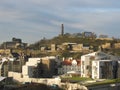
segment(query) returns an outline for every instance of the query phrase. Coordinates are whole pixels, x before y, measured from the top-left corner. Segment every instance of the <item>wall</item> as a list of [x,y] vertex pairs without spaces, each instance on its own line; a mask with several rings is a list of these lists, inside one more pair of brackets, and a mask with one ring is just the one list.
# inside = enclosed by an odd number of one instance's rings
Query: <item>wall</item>
[[25,81],[24,80],[22,77],[22,74],[21,73],[13,72],[8,72],[8,77],[13,77],[14,80],[21,82]]
[[13,72],[9,72],[8,75],[8,77],[13,77],[14,80],[21,82],[29,82],[42,83],[49,85],[55,84],[60,85],[61,81],[61,79],[59,78],[32,78],[26,77],[22,77],[22,74],[20,73]]

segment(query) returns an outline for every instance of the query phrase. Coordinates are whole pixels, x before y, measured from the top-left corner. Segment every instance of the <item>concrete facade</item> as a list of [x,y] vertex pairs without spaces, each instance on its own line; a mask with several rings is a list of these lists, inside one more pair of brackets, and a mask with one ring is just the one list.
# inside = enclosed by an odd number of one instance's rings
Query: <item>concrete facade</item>
[[[81,56],[81,77],[90,77],[95,79],[95,78],[115,78],[117,76],[115,75],[115,77],[114,77],[114,75],[111,75],[112,74],[112,72],[115,73],[112,71],[111,70],[114,70],[117,73],[118,71],[117,72],[115,70],[117,70],[115,69],[117,67],[117,63],[116,66],[112,65],[111,63],[116,63],[117,62],[118,64],[119,58],[112,55],[110,55],[99,51],[98,52],[93,52],[94,53],[87,54],[82,56]],[[105,68],[108,68],[108,70],[110,70],[109,72],[107,71],[107,69],[106,69],[106,71],[104,71],[104,73],[106,72],[106,74],[107,76],[105,76],[103,77],[101,76],[103,73],[102,73],[103,71],[100,70],[104,70]],[[111,76],[107,75],[107,72],[110,73]],[[100,69],[100,67],[102,67],[102,65],[104,66],[103,69]],[[119,77],[118,75],[117,77]],[[102,64],[105,64],[105,65]],[[105,66],[106,65],[106,67]],[[114,69],[113,68],[114,68]]]
[[[118,66],[114,64],[116,63],[117,65],[117,62],[110,60],[99,60],[97,61],[92,61],[92,78],[95,79],[111,79],[109,78],[113,79],[111,78],[117,78],[117,74],[116,72],[116,76],[114,73],[115,71],[118,72],[115,70],[119,67]],[[116,67],[116,68],[113,67],[117,66]]]
[[32,78],[35,77],[53,77],[51,76],[55,75],[55,71],[56,67],[55,69],[56,65],[55,66],[56,63],[55,62],[56,58],[54,57],[45,57],[41,58],[29,58],[28,62],[26,62],[26,63],[22,68],[22,72],[23,76]]

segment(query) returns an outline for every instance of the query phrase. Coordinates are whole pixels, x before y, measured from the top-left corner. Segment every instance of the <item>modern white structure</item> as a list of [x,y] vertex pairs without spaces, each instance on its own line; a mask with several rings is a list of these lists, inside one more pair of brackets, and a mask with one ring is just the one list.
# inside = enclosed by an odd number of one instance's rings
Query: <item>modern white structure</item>
[[[81,56],[81,77],[90,77],[94,79],[105,78],[112,78],[116,77],[115,72],[113,71],[115,71],[117,66],[117,62],[119,61],[118,57],[116,57],[112,55],[110,55],[100,51],[96,52],[95,52]],[[110,73],[110,75],[107,74]],[[105,70],[106,68],[106,72]],[[107,71],[108,70],[110,71]]]
[[22,73],[23,77],[32,78],[33,76],[33,72],[35,67],[37,67],[37,64],[40,63],[41,59],[42,58],[29,58],[28,62],[26,62],[26,63],[22,68]]
[[118,61],[118,72],[117,75],[119,79],[120,77],[120,61]]
[[56,71],[57,67],[57,61],[61,61],[57,59],[59,58],[54,57],[56,56],[51,56],[49,57],[35,58],[29,58],[29,59],[23,67],[22,65],[22,73],[23,77],[34,78],[45,77],[43,78],[47,77],[51,77],[57,73],[57,69]]
[[[35,58],[29,58],[29,59],[26,63],[22,68],[22,73],[14,72],[8,72],[8,77],[13,77],[14,80],[21,82],[28,82],[43,83],[49,85],[55,84],[60,85],[61,81],[62,80],[58,77],[54,78],[50,78],[44,77],[46,78],[36,77],[38,78],[34,77],[34,71],[35,71],[37,66],[40,64],[40,66],[42,65],[43,70],[45,70],[44,72],[45,74],[43,75],[47,75],[46,74],[50,76],[49,71],[52,75],[52,71],[51,70],[55,71],[54,70],[53,66],[54,67],[55,67],[54,62],[55,60],[55,62],[59,59],[53,56],[51,56],[49,57]],[[39,67],[38,72],[35,73],[39,74],[39,70],[41,67]],[[42,64],[39,63],[43,62],[42,63]]]
[[[106,78],[110,79],[108,78],[114,78],[115,77],[114,74],[115,68],[113,67],[117,65],[114,65],[118,62],[115,63],[115,61],[109,60],[94,60],[96,61],[92,61],[92,78],[95,79],[103,79],[101,78],[108,79]],[[117,68],[117,67],[116,66],[116,68]]]

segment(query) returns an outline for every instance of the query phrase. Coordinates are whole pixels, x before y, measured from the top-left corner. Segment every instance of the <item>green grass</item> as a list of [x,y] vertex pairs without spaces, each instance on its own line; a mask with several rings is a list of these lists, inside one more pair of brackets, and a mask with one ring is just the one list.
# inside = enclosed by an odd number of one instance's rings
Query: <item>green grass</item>
[[108,79],[106,80],[93,83],[87,84],[84,86],[93,86],[100,85],[104,85],[116,83],[120,83],[120,78],[116,79]]
[[[107,79],[103,81],[99,81],[91,83],[85,83],[84,85],[89,87],[90,86],[104,85],[116,83],[120,83],[120,78],[116,79]],[[73,82],[71,81],[75,82],[79,82],[77,83],[84,81],[82,82],[87,81],[94,80],[90,78],[80,77],[65,77],[60,79],[63,81],[66,81]]]
[[71,77],[73,78],[69,78],[67,79],[73,80],[77,80],[82,81],[91,80],[91,78],[78,77]]
[[72,82],[78,82],[82,81],[93,80],[91,78],[79,77],[65,77],[60,79],[63,81],[72,81],[70,82],[74,81]]

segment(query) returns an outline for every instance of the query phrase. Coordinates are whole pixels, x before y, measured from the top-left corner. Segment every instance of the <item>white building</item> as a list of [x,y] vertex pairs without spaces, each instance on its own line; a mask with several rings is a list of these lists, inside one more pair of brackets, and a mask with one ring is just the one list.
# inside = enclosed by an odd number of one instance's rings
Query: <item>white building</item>
[[59,61],[56,57],[52,56],[51,57],[47,57],[37,58],[29,58],[28,62],[26,62],[26,63],[22,68],[22,73],[24,77],[30,77],[28,78],[37,77],[52,77],[55,73],[56,75],[56,68],[57,64],[56,66],[56,61]]
[[120,61],[118,61],[118,72],[117,75],[119,79],[120,77]]
[[[118,68],[117,65],[117,61],[107,60],[94,60],[96,61],[92,61],[92,78],[95,79],[106,79],[113,78],[117,77],[117,73],[116,74],[116,76],[114,72],[117,72],[116,70]],[[115,66],[117,67],[114,67]]]
[[37,67],[37,64],[40,63],[41,59],[42,58],[29,58],[28,62],[25,62],[27,63],[23,66],[22,67],[22,73],[23,77],[28,77],[29,78],[33,77],[33,72],[35,67]]
[[80,74],[80,70],[81,68],[80,64],[80,60],[73,60],[67,59],[69,60],[64,60],[62,63],[61,68],[58,68],[58,74],[62,75],[60,74],[72,73],[70,72],[74,73],[73,72],[77,74]]
[[[111,68],[108,70],[112,69],[110,70],[113,70],[113,65],[110,64],[119,60],[118,57],[116,57],[112,55],[107,54],[100,51],[96,52],[95,52],[81,56],[81,77],[90,77],[95,79],[96,78],[113,78],[113,76],[112,75],[107,77],[108,76],[103,76],[102,73],[103,75],[102,71],[103,73],[103,69],[101,69],[101,66],[106,63],[110,65],[102,68],[106,69],[104,68]],[[110,72],[112,73],[112,71],[109,71]]]
[[[56,60],[56,57],[52,56],[50,57],[36,58],[29,58],[28,62],[26,62],[26,63],[22,68],[22,73],[14,72],[8,72],[8,77],[13,77],[14,80],[21,82],[28,82],[43,83],[49,85],[55,84],[59,85],[61,83],[61,79],[59,78],[38,78],[40,77],[34,78],[34,74],[33,74],[35,70],[35,68],[36,68],[38,64],[42,62],[46,67],[44,67],[43,67],[46,72],[50,71],[49,70],[53,69],[52,70],[54,69],[50,67],[52,66],[51,65],[54,67],[56,66],[50,63],[54,62],[52,61],[56,61],[59,59]],[[47,67],[47,69],[50,68],[52,69],[50,69],[47,71],[46,68]],[[50,76],[50,74],[48,73],[47,74]]]

